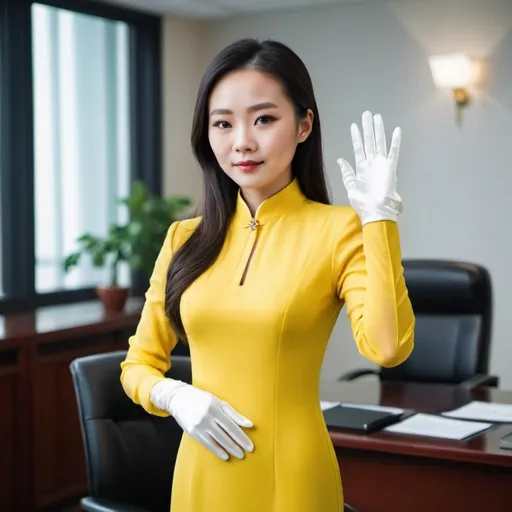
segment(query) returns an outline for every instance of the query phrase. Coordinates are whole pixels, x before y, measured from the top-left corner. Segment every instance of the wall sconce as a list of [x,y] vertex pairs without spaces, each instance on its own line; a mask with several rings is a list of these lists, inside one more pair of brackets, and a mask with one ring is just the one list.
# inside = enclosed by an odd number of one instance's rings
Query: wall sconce
[[457,111],[457,120],[460,125],[462,115],[462,110],[470,104],[471,97],[468,89],[473,86],[479,81],[481,72],[481,62],[471,58],[464,54],[456,53],[457,54],[436,55],[429,57],[429,63],[435,84],[440,88],[444,88],[451,89],[455,99]]

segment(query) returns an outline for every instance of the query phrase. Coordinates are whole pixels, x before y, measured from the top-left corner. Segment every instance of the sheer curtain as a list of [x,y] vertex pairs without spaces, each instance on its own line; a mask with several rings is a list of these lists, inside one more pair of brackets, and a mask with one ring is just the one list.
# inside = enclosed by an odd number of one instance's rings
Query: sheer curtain
[[[89,257],[83,256],[79,266],[65,275],[61,267],[65,256],[76,249],[76,238],[86,232],[104,236],[111,224],[126,221],[126,212],[119,206],[119,198],[128,196],[130,187],[129,132],[129,100],[128,25],[117,22],[38,4],[32,6],[33,28],[35,176],[36,289],[39,293],[105,284],[109,274],[107,270],[94,268]],[[130,277],[129,269],[121,268],[120,284],[128,286]]]

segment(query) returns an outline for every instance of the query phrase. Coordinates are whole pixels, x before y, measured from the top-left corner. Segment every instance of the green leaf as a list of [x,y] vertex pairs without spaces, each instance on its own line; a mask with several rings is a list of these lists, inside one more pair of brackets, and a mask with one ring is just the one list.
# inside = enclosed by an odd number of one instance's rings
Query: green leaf
[[100,267],[104,266],[105,260],[105,252],[101,251],[97,252],[93,254],[92,262],[95,267]]
[[85,233],[77,239],[77,242],[82,245],[85,251],[92,251],[97,250],[98,247],[101,246],[102,241],[99,238],[88,233]]
[[143,269],[143,260],[140,254],[135,253],[131,255],[130,259],[130,263],[133,269],[135,270],[139,270]]
[[77,266],[80,260],[81,255],[82,254],[78,252],[70,254],[66,257],[63,263],[63,269],[66,273],[73,267]]

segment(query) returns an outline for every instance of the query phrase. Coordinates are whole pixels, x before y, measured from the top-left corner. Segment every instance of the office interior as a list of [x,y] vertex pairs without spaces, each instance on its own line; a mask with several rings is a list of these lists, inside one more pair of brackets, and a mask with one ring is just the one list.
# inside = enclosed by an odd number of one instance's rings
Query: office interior
[[[389,136],[396,125],[403,129],[398,184],[404,207],[399,222],[405,273],[419,321],[414,360],[402,368],[380,369],[358,353],[346,314],[341,312],[323,360],[320,390],[321,401],[400,408],[401,412],[440,415],[469,403],[511,405],[464,419],[491,423],[488,429],[460,439],[424,434],[330,430],[342,474],[346,509],[362,512],[511,511],[512,451],[503,439],[512,432],[512,331],[509,221],[512,185],[510,146],[512,123],[512,1],[506,0],[44,0],[1,0],[0,27],[0,472],[0,509],[6,512],[108,510],[158,511],[99,483],[99,453],[86,432],[87,408],[109,388],[93,384],[102,371],[115,370],[139,319],[154,253],[145,251],[137,261],[122,258],[117,266],[101,244],[115,225],[121,230],[136,214],[142,229],[152,223],[148,208],[137,209],[137,200],[164,208],[158,198],[172,199],[175,209],[162,215],[180,219],[193,215],[202,197],[202,174],[189,145],[197,88],[208,63],[226,44],[244,37],[280,40],[296,51],[310,70],[321,116],[326,176],[333,204],[349,204],[337,159],[354,160],[349,126],[366,110],[382,114]],[[88,365],[72,367],[74,360],[107,355],[98,375]],[[176,449],[181,431],[174,426],[163,434],[170,451]],[[187,366],[188,348],[181,344],[173,355]],[[112,492],[119,500],[102,502],[96,493]],[[169,488],[157,506],[165,507]],[[115,441],[123,443],[123,428]],[[165,470],[172,476],[173,461]]]

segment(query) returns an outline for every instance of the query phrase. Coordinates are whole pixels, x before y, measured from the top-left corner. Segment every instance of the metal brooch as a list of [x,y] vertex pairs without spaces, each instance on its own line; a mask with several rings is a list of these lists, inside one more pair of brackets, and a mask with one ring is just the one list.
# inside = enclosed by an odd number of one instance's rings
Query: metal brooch
[[249,227],[252,231],[256,230],[259,224],[259,221],[255,219],[251,219],[249,223]]

